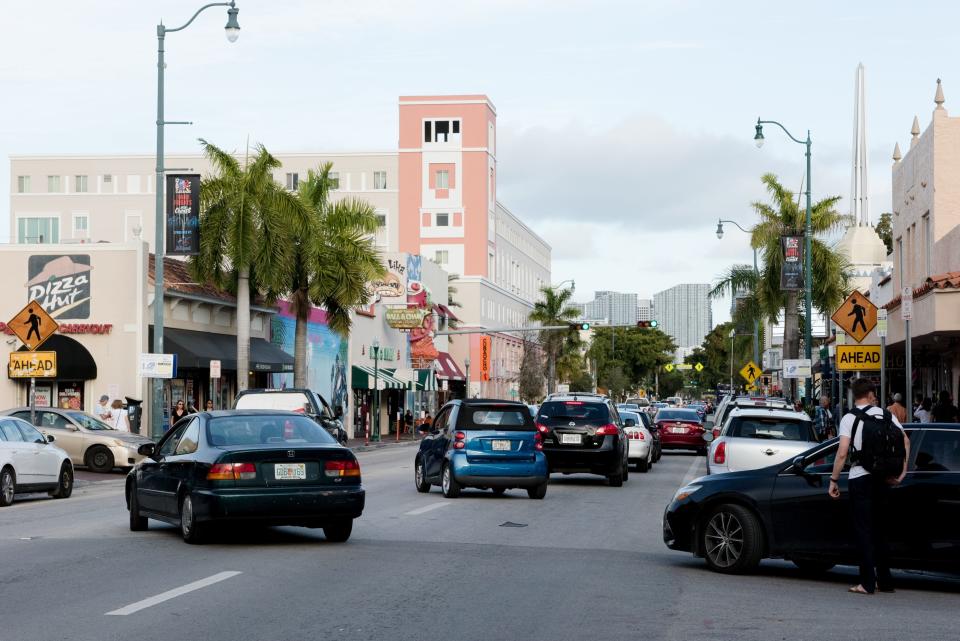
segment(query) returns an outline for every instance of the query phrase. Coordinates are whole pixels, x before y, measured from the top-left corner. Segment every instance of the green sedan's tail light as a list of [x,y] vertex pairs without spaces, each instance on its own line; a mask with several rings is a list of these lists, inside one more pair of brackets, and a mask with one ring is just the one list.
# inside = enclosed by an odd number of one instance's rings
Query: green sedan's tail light
[[206,478],[209,480],[251,480],[256,478],[256,466],[252,463],[219,463],[211,466]]
[[356,460],[335,460],[333,461],[327,461],[324,466],[324,472],[327,477],[359,477],[361,474],[359,464]]

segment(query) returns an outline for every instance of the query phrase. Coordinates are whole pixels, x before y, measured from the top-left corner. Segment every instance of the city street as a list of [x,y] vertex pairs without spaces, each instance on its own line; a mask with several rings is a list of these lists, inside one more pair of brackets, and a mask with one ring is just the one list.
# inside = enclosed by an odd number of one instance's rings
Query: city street
[[528,500],[524,491],[509,491],[505,497],[468,489],[458,500],[445,500],[437,487],[424,496],[412,484],[414,447],[397,446],[359,454],[367,496],[366,510],[346,544],[327,544],[321,530],[279,528],[227,533],[200,547],[185,544],[175,528],[151,520],[149,532],[129,532],[122,493],[124,476],[78,473],[78,485],[70,500],[23,499],[0,511],[0,557],[4,558],[0,588],[0,641],[198,639],[206,641],[260,639],[520,640],[729,639],[944,639],[955,637],[954,609],[960,587],[957,579],[916,573],[898,573],[898,593],[863,597],[845,593],[856,580],[853,568],[841,568],[819,578],[804,577],[789,563],[765,562],[754,576],[725,576],[708,571],[702,560],[666,549],[661,538],[661,515],[675,489],[705,471],[703,457],[667,453],[649,474],[632,473],[624,488],[610,488],[598,477],[553,475],[545,501]]

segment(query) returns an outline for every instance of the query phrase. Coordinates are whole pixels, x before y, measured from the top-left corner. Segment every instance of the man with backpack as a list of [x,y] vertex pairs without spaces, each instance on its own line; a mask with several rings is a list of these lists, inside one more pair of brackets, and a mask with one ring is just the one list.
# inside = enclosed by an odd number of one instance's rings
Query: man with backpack
[[855,594],[872,594],[878,589],[882,592],[893,592],[887,539],[889,494],[891,487],[900,483],[904,478],[909,457],[909,441],[899,421],[888,411],[876,406],[875,386],[867,379],[857,379],[851,384],[855,405],[842,419],[839,425],[840,440],[829,484],[829,495],[836,500],[841,496],[838,483],[848,456],[851,463],[848,486],[857,546],[860,556],[859,574],[860,584],[848,589]]

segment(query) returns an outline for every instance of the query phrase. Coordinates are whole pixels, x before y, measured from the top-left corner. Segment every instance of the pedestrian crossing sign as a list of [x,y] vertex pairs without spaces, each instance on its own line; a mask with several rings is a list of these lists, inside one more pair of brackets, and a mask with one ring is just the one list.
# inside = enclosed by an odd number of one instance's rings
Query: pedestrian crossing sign
[[866,297],[855,289],[833,314],[830,319],[846,332],[852,339],[858,343],[862,342],[877,325],[877,307]]
[[39,301],[34,300],[29,303],[8,322],[7,326],[24,344],[28,351],[35,351],[37,347],[43,343],[59,329],[59,324],[43,308]]
[[674,369],[674,364],[670,363],[664,365],[664,370],[667,372],[672,372]]
[[694,366],[694,369],[698,372],[702,372],[704,368],[704,367],[701,362],[697,362]]
[[752,384],[760,377],[762,370],[751,360],[740,370],[740,374],[748,383]]

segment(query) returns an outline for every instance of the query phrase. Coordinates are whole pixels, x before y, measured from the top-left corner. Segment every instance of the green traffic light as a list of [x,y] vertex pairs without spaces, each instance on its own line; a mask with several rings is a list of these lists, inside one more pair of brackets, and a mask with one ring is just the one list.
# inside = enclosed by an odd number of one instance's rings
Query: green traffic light
[[590,329],[590,324],[588,323],[584,323],[581,325],[581,329],[585,331]]
[[650,327],[652,328],[656,328],[658,325],[658,321],[654,320],[650,321]]

